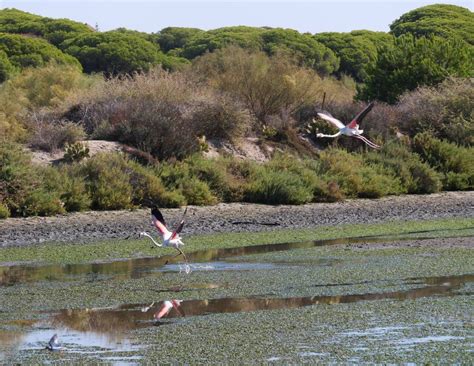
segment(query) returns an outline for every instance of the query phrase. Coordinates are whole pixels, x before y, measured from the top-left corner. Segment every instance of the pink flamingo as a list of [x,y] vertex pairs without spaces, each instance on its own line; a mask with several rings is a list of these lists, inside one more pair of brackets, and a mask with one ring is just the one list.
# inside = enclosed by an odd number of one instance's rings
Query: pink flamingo
[[182,300],[165,300],[159,310],[154,314],[154,319],[158,320],[164,317],[169,314],[170,310],[174,308],[181,316],[186,316],[181,308],[181,304]]
[[179,255],[182,254],[186,262],[188,261],[184,253],[179,247],[184,245],[179,234],[182,230],[184,226],[184,218],[187,211],[187,206],[184,212],[183,217],[180,223],[174,231],[172,232],[167,229],[165,221],[162,214],[156,206],[151,209],[152,222],[153,226],[158,230],[163,240],[162,244],[156,242],[152,236],[146,232],[141,232],[138,236],[145,236],[152,240],[155,245],[159,247],[172,247],[179,251]]
[[339,120],[329,115],[322,113],[317,113],[319,117],[329,122],[339,129],[337,133],[333,135],[327,135],[320,133],[316,134],[317,138],[326,137],[334,138],[341,135],[344,135],[357,138],[361,140],[365,143],[370,147],[379,150],[380,146],[372,142],[362,135],[363,131],[359,129],[359,125],[362,120],[373,107],[374,103],[372,102],[363,110],[349,123],[345,125]]

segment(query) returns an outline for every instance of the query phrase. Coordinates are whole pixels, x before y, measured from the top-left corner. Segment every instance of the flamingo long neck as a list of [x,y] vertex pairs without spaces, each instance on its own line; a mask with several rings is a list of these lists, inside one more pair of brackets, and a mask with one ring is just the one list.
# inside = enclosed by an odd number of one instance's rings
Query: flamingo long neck
[[319,134],[318,138],[319,137],[323,137],[334,138],[340,135],[341,133],[341,131],[337,132],[337,133],[333,135]]
[[162,247],[162,244],[159,243],[155,241],[153,237],[147,233],[145,232],[140,233],[144,236],[148,237],[156,246],[161,247]]

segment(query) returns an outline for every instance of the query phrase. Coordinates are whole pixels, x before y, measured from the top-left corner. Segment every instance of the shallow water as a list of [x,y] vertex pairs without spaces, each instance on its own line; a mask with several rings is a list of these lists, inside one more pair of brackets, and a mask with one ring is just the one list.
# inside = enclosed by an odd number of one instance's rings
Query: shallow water
[[[183,268],[176,263],[182,263],[182,258],[171,255],[157,257],[135,258],[126,260],[120,259],[98,263],[87,263],[59,265],[22,265],[0,266],[0,286],[10,286],[15,284],[42,281],[71,281],[86,277],[89,281],[104,280],[115,277],[136,279],[152,275],[162,272],[182,272]],[[241,263],[242,269],[237,263],[231,264],[219,260],[235,257],[316,247],[343,244],[371,243],[409,240],[414,239],[413,235],[395,236],[371,236],[287,243],[257,245],[234,248],[212,249],[193,252],[187,254],[188,260],[195,270],[211,269],[218,270],[245,270],[246,266],[248,270],[255,269],[268,269],[269,264],[260,264],[254,263],[252,268],[250,264]],[[423,234],[423,237],[416,237],[417,240],[428,240],[433,238],[426,234],[437,232],[437,230],[412,232],[407,234]],[[202,262],[201,266],[195,265]]]
[[[370,251],[364,252],[364,261],[340,253],[322,258],[308,255],[309,261],[289,261],[292,250],[301,249],[298,253],[304,257],[307,249],[330,245],[397,240],[401,237],[376,237],[251,246],[242,248],[201,251],[188,254],[190,274],[183,273],[183,263],[173,261],[170,257],[142,258],[102,263],[59,266],[11,266],[4,269],[0,291],[10,294],[12,290],[21,293],[38,292],[38,296],[49,296],[50,290],[68,297],[68,287],[53,285],[81,280],[81,290],[88,289],[99,296],[107,288],[123,282],[127,293],[141,292],[148,280],[151,290],[130,301],[108,302],[112,306],[63,309],[53,307],[46,311],[16,307],[16,314],[9,313],[9,308],[0,308],[0,362],[8,363],[101,362],[116,364],[165,363],[189,363],[192,359],[202,362],[261,362],[284,363],[315,362],[365,362],[376,354],[378,362],[393,361],[429,360],[434,348],[449,346],[445,353],[453,357],[460,352],[455,347],[468,347],[467,322],[457,316],[469,317],[455,305],[459,299],[472,298],[474,273],[423,277],[407,275],[414,268],[407,268],[403,258],[414,254],[408,250],[385,256],[381,250],[372,259]],[[379,267],[385,263],[387,271],[398,270],[405,275],[393,276],[364,277],[352,272],[342,280],[332,277],[325,284],[310,275],[329,271],[353,271],[358,265]],[[259,293],[249,293],[242,280],[251,281],[255,273],[268,281]],[[423,262],[429,260],[441,270],[444,260],[431,248],[418,254]],[[157,317],[166,299],[170,300],[184,298],[178,308],[172,308],[158,321]],[[59,335],[62,347],[57,353],[43,349],[54,333]],[[260,349],[250,360],[228,348],[235,342],[251,352]],[[226,286],[243,287],[243,296],[229,296],[225,291]],[[419,318],[409,318],[414,306],[422,309]],[[210,344],[216,349],[216,354],[203,356]],[[311,315],[293,323],[292,317],[307,313]],[[282,291],[268,290],[272,281],[280,287]],[[440,301],[449,308],[451,318],[446,315],[447,309],[437,307]],[[264,254],[278,252],[278,261]],[[187,347],[191,344],[198,354]],[[166,282],[159,276],[167,276]]]
[[[419,288],[402,291],[333,296],[323,296],[276,298],[272,297],[224,298],[182,301],[180,311],[173,309],[160,321],[156,321],[154,316],[163,304],[160,300],[155,303],[125,304],[112,308],[80,309],[67,309],[52,313],[45,319],[34,323],[31,329],[16,337],[15,344],[10,346],[18,351],[43,350],[52,334],[58,334],[62,344],[61,352],[100,355],[101,360],[113,352],[132,352],[136,355],[144,347],[131,341],[128,336],[129,331],[147,327],[167,325],[197,316],[211,316],[215,314],[278,310],[320,305],[330,305],[390,299],[399,300],[415,299],[423,297],[461,295],[458,291],[465,284],[474,281],[474,274],[465,275],[407,279],[404,283],[415,283],[424,285]],[[404,327],[391,326],[393,327],[377,327],[364,332],[347,332],[340,334],[345,337],[382,337],[396,332]],[[432,336],[397,340],[395,344],[404,346],[435,341],[439,342],[460,338],[451,337]],[[302,356],[316,356],[309,352],[301,352]],[[121,357],[122,362],[130,359]]]

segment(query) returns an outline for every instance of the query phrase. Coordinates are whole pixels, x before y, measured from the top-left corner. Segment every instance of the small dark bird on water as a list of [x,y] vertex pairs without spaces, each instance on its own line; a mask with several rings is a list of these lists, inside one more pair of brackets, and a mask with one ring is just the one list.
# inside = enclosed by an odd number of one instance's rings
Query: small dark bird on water
[[45,348],[51,351],[54,351],[59,349],[60,347],[59,339],[57,335],[58,334],[54,334],[52,338],[50,339],[48,344]]

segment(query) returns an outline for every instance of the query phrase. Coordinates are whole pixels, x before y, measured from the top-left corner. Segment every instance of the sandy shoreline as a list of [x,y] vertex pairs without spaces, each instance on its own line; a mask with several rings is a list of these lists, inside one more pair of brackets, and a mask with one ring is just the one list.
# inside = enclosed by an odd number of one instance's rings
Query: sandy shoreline
[[[474,222],[474,191],[466,192],[446,192],[429,195],[411,195],[387,197],[377,200],[357,199],[334,203],[316,203],[298,206],[273,206],[236,203],[202,207],[189,206],[187,221],[183,234],[197,234],[217,232],[234,232],[272,230],[287,228],[309,228],[327,225],[370,223],[398,220],[421,220],[441,218],[472,217]],[[73,242],[82,243],[101,239],[120,238],[146,230],[153,230],[150,224],[149,210],[142,209],[131,211],[93,211],[50,217],[13,218],[0,221],[0,247],[33,245],[45,242]],[[170,227],[179,221],[183,209],[162,209]]]

